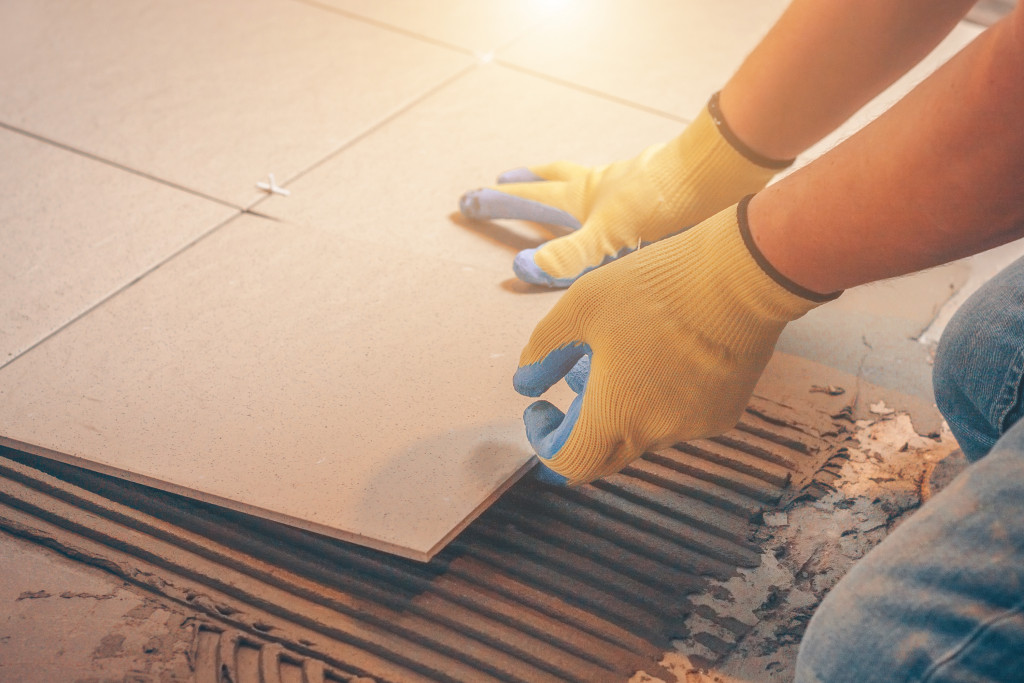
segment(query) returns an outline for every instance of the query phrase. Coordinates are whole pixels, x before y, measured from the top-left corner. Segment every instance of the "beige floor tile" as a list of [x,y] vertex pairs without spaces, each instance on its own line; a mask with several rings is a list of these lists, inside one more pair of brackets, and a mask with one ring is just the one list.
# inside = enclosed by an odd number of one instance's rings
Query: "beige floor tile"
[[511,262],[516,251],[537,245],[552,234],[539,226],[525,223],[467,222],[457,214],[457,201],[464,191],[491,183],[498,173],[513,167],[566,159],[593,165],[633,156],[648,145],[668,139],[682,128],[677,122],[556,85],[497,65],[486,65],[468,74],[352,146],[340,155],[293,183],[289,197],[274,197],[259,205],[259,211],[297,223],[312,225],[356,239],[385,244],[407,245],[432,259],[440,258],[484,268],[512,277]]
[[[542,27],[497,53],[501,60],[690,120],[711,94],[720,88],[787,6],[788,0],[753,3],[731,0],[720,2],[675,2],[659,0],[637,3],[598,0],[591,2],[569,2],[563,11],[552,15]],[[964,22],[922,64],[860,112],[845,128],[813,151],[812,157],[875,117],[982,30],[975,24]]]
[[330,233],[247,216],[234,221],[0,371],[0,442],[412,557],[427,558],[513,478],[532,457],[519,416],[529,401],[510,387],[519,352],[534,323],[550,306],[558,294],[521,295],[505,290],[489,272],[430,260],[399,248],[353,243]]
[[676,2],[672,0],[646,0],[642,2],[622,2],[618,0],[570,1],[537,30],[497,53],[500,60],[691,120],[714,91],[718,90],[786,7],[787,0],[695,2]]
[[254,184],[273,172],[280,183],[305,169],[472,62],[472,57],[291,0],[228,0],[212,3],[190,0],[167,2],[116,0],[103,3],[66,3],[53,0],[23,0],[0,3],[0,121],[4,122],[239,205],[247,205],[260,195]]
[[234,214],[235,210],[10,131],[0,129],[0,187],[0,232],[4,238],[0,263],[0,366]]
[[436,0],[427,3],[420,0],[321,0],[323,4],[332,6],[346,12],[423,36],[433,40],[481,53],[488,53],[504,45],[547,16],[552,8],[553,3],[540,0]]

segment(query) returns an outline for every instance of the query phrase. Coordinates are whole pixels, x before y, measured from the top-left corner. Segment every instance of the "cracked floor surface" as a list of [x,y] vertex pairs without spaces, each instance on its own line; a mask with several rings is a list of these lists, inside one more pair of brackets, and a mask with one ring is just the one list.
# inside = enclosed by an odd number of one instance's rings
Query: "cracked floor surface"
[[[760,567],[742,570],[727,581],[714,583],[709,591],[694,600],[696,609],[686,620],[687,630],[701,637],[676,640],[676,650],[666,655],[665,666],[687,683],[735,683],[741,681],[792,681],[798,648],[807,623],[823,598],[852,566],[962,470],[967,464],[947,428],[930,438],[921,436],[906,413],[899,413],[881,403],[872,406],[873,419],[855,421],[845,446],[823,470],[824,495],[801,495],[777,512],[766,513],[753,538],[762,549]],[[653,683],[656,679],[639,674],[632,683]]]
[[188,681],[193,679],[191,652],[196,617],[186,609],[163,602],[97,568],[90,567],[33,543],[0,532],[0,681],[130,681],[138,683],[150,681]]

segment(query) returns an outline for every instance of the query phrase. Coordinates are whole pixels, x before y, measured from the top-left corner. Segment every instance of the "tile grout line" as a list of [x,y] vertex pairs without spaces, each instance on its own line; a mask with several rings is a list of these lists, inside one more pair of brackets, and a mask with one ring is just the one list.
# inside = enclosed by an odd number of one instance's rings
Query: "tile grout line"
[[543,20],[539,19],[528,27],[523,29],[520,33],[499,46],[492,51],[494,63],[508,69],[564,87],[625,106],[685,124],[691,123],[692,119],[686,118],[623,98],[595,89],[521,66],[497,56],[499,52],[506,50],[526,37],[526,35],[543,25]]
[[495,58],[494,63],[520,73],[608,101],[640,111],[658,116],[678,123],[687,124],[692,122],[692,118],[680,116],[669,112],[613,95],[609,93],[530,69],[505,60],[501,58]]
[[[493,56],[492,62],[530,76],[613,102],[684,124],[690,123],[692,118],[684,117],[569,81],[524,67],[497,57],[497,53],[507,49],[524,38],[528,34],[543,24],[543,20],[539,19],[513,37],[486,53]],[[318,8],[328,12],[440,47],[478,58],[483,57],[482,53],[450,43],[391,24],[364,16],[314,0],[292,0],[296,2]]]
[[0,128],[28,137],[43,143],[137,176],[195,196],[208,201],[240,211],[246,211],[243,207],[171,181],[125,165],[107,158],[79,149],[68,144],[59,142],[46,137],[4,122],[0,121]]
[[[480,67],[480,64],[470,64],[448,77],[410,101],[355,135],[317,161],[283,181],[284,185],[292,183],[306,176],[371,135],[381,129],[449,86]],[[255,213],[253,209],[262,203],[272,198],[272,194],[268,193],[254,201],[245,208],[244,212]],[[256,214],[276,221],[270,215]],[[307,0],[297,0],[303,3]]]
[[[442,48],[454,51],[477,59],[479,63],[468,66],[449,77],[384,118],[340,145],[339,147],[311,165],[283,181],[286,185],[304,177],[389,123],[482,65],[483,55],[477,51],[452,44],[397,26],[367,17],[315,0],[293,0],[293,1],[353,20]],[[486,54],[493,55],[517,41],[540,24],[539,20]],[[249,211],[273,196],[269,194],[255,200],[246,207],[244,211]]]
[[356,21],[412,38],[443,48],[475,57],[479,54],[471,49],[456,45],[391,24],[354,13],[335,6],[325,4],[316,0],[292,0],[296,2],[309,6]]
[[140,273],[134,275],[131,279],[48,333],[7,360],[0,362],[0,371],[38,347],[122,293],[158,269],[212,235],[232,221],[250,212],[233,206],[238,212],[226,218],[208,230]]

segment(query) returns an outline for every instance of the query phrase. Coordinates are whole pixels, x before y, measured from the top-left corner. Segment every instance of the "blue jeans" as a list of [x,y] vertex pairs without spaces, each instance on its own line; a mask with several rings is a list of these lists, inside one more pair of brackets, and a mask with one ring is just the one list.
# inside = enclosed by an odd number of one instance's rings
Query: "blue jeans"
[[946,329],[937,352],[933,375],[937,403],[971,465],[943,491],[930,500],[857,564],[826,597],[809,624],[797,661],[796,681],[1024,681],[1024,421],[1019,421],[1022,412],[1021,387],[1024,376],[1024,262],[1022,258],[985,285],[963,305]]

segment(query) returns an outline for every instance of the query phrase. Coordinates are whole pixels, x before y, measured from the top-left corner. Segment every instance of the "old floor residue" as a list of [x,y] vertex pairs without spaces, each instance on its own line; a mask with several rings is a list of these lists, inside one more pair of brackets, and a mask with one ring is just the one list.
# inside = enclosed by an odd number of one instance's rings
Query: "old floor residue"
[[[924,502],[944,486],[967,465],[948,429],[928,439],[917,434],[908,416],[884,408],[874,411],[875,419],[857,421],[845,444],[798,497],[777,510],[763,514],[764,522],[754,535],[763,552],[759,567],[741,570],[725,581],[712,581],[705,592],[691,598],[694,608],[685,621],[691,635],[675,643],[679,655],[665,658],[679,679],[691,683],[734,683],[744,681],[792,681],[798,647],[808,622],[825,595],[854,564]],[[708,647],[708,638],[723,638],[723,629],[716,623],[729,620],[742,624],[746,632],[742,640],[724,652]],[[637,677],[635,683],[650,679]],[[700,658],[699,666],[690,660]]]
[[442,681],[624,681],[640,670],[670,680],[671,674],[658,663],[675,640],[694,638],[713,653],[731,648],[750,628],[740,620],[707,612],[703,635],[692,627],[695,601],[713,581],[722,582],[764,564],[752,522],[777,505],[784,494],[802,488],[837,451],[841,427],[826,418],[810,425],[782,406],[755,400],[737,428],[720,438],[692,442],[651,455],[596,485],[567,490],[548,487],[532,480],[520,482],[429,563],[418,563],[14,451],[0,452],[0,528],[43,544],[205,614],[195,661],[197,678],[214,665],[213,680],[273,680],[239,662],[267,660],[267,671],[315,672],[319,680]]

